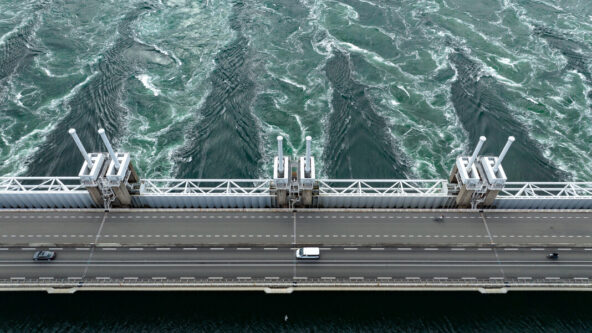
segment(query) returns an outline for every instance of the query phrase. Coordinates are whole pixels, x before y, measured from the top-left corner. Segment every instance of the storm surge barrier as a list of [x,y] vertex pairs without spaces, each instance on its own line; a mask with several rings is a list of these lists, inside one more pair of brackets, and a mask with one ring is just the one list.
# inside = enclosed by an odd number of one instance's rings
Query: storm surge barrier
[[499,156],[480,156],[479,152],[486,138],[482,136],[471,156],[458,156],[447,179],[316,179],[315,164],[311,151],[312,138],[306,137],[306,156],[290,157],[283,155],[283,137],[278,137],[278,152],[273,161],[273,175],[268,179],[141,179],[135,171],[129,152],[115,152],[102,129],[98,132],[108,152],[88,153],[74,130],[70,129],[70,134],[85,160],[78,175],[71,177],[0,177],[0,208],[103,208],[107,210],[114,208],[343,208],[355,209],[360,208],[440,209],[445,208],[490,209],[592,209],[592,182],[509,182],[501,164],[515,138],[509,137]]

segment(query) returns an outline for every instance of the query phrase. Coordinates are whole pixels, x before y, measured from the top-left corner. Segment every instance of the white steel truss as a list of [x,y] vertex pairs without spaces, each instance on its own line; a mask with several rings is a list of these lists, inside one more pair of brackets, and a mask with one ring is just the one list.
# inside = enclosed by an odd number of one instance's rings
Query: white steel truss
[[592,198],[592,182],[506,182],[504,187],[498,195],[498,198],[551,198]]
[[255,195],[260,196],[265,194],[269,195],[270,191],[271,180],[261,179],[143,179],[140,191],[140,195],[222,195],[238,195],[242,196]]
[[382,179],[374,180],[370,179],[366,180],[346,179],[331,180],[327,179],[318,181],[320,195],[415,195],[448,195],[448,185],[447,181],[442,179],[432,180],[386,180]]
[[[270,187],[274,181],[266,179],[143,179],[141,188],[140,195],[255,195],[271,195]],[[445,179],[427,180],[392,180],[376,179],[372,180],[340,179],[323,179],[318,181],[319,194],[336,196],[361,195],[451,195],[448,191],[449,184]],[[506,182],[504,188],[498,193],[498,198],[538,198],[542,199],[563,198],[592,198],[592,182]],[[79,177],[0,177],[0,192],[9,193],[62,193],[83,192],[87,190],[81,185]]]
[[0,177],[0,192],[33,192],[37,193],[42,192],[52,193],[77,192],[86,191],[85,187],[81,185],[79,177]]

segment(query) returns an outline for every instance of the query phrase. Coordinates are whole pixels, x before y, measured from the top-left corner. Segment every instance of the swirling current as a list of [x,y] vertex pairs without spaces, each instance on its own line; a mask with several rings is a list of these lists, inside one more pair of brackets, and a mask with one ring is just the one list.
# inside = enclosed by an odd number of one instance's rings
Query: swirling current
[[[585,0],[129,0],[114,1],[28,0],[0,0],[0,175],[76,175],[83,161],[66,130],[73,127],[90,152],[102,148],[96,130],[102,126],[117,149],[130,152],[138,173],[145,178],[264,178],[270,175],[276,135],[284,135],[286,154],[303,155],[305,137],[311,135],[319,178],[446,178],[457,155],[470,153],[481,135],[487,136],[484,153],[498,154],[510,134],[517,138],[503,164],[510,181],[591,181],[592,173],[592,6]],[[590,331],[592,323],[588,314],[574,310],[548,320],[549,309],[538,305],[539,312],[527,310],[524,319],[496,307],[504,304],[466,298],[507,318],[494,318],[478,308],[464,307],[478,323],[466,322],[457,328],[452,320],[463,316],[431,307],[426,313],[417,305],[414,312],[397,305],[401,313],[343,310],[352,324],[350,331],[388,330],[398,326],[400,331],[501,331],[506,324],[510,330]],[[282,323],[267,326],[268,314],[277,310],[270,307],[259,316],[251,313],[247,304],[234,321],[222,325],[223,330],[239,330],[243,324],[253,331],[290,329]],[[93,330],[95,318],[109,327],[109,311],[105,317],[82,316],[70,324],[57,324],[41,315],[49,330]],[[290,328],[301,330],[343,330],[342,318],[335,314],[327,324],[317,317]],[[117,330],[151,330],[136,320],[145,314],[132,309],[127,322],[110,326]],[[213,331],[218,319],[199,323],[187,324]],[[379,304],[386,307],[400,299],[381,295]],[[31,321],[18,324],[22,331],[40,328]],[[552,296],[562,306],[572,306],[566,296]],[[191,326],[170,326],[155,318],[157,327],[187,329]],[[447,300],[458,305],[458,296],[438,302],[445,308]],[[526,298],[516,297],[512,299],[527,308]],[[330,298],[335,304],[348,302],[336,296]],[[258,301],[257,297],[244,296],[244,302]],[[99,298],[98,303],[106,307],[107,299]],[[303,317],[300,309],[286,306]],[[30,296],[33,303],[46,301]],[[324,296],[315,296],[317,306]],[[0,330],[11,330],[3,323]],[[352,299],[365,303],[358,295]]]
[[334,178],[446,178],[456,155],[470,153],[481,135],[488,137],[483,153],[498,154],[510,134],[518,138],[503,164],[511,181],[590,180],[592,173],[589,145],[592,140],[592,23],[592,9],[583,1],[489,1],[443,0],[400,1],[386,0],[219,0],[189,1],[127,0],[116,3],[100,1],[0,1],[0,172],[4,175],[75,175],[82,160],[66,130],[75,127],[88,150],[102,149],[96,128],[104,127],[116,148],[130,152],[142,177],[225,178],[258,178],[270,175],[276,135],[284,136],[288,155],[303,154],[305,136],[312,136],[318,176]]

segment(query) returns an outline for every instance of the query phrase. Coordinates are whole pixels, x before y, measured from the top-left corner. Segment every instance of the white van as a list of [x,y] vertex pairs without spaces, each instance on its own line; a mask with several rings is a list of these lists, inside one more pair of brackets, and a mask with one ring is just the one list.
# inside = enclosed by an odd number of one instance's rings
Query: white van
[[319,259],[320,255],[320,249],[317,247],[305,247],[296,250],[296,258],[301,259]]

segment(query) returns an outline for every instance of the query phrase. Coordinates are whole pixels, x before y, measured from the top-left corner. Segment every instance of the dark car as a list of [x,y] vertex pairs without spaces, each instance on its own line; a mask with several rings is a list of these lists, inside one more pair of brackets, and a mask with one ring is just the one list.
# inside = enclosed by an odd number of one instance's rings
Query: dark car
[[48,260],[46,261],[54,260],[56,257],[56,253],[52,251],[47,251],[41,250],[43,251],[36,251],[33,256],[33,260],[37,261],[42,260]]
[[548,259],[558,259],[558,253],[554,252],[553,253],[549,253],[547,256]]

